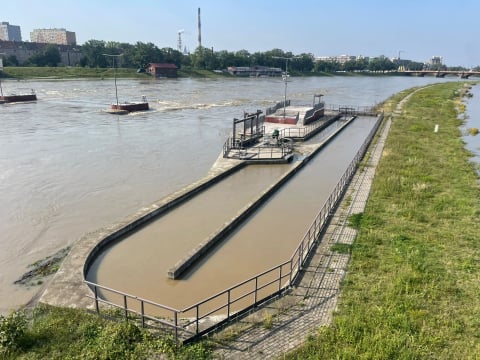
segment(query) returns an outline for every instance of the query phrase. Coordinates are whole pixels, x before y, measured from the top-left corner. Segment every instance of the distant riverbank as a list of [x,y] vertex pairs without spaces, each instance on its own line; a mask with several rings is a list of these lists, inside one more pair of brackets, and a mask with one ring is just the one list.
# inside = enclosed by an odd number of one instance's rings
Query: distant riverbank
[[[115,74],[113,68],[96,68],[74,67],[5,67],[3,73],[0,72],[0,77],[18,79],[76,79],[89,78],[94,79],[113,78]],[[136,69],[126,68],[116,68],[116,76],[119,78],[146,79],[151,79],[151,75],[144,73],[138,73]],[[218,77],[231,76],[227,74],[219,74],[211,71],[203,70],[180,70],[178,74],[181,77]]]
[[[0,72],[0,78],[21,79],[79,79],[86,78],[94,79],[113,78],[115,74],[113,68],[97,68],[75,67],[14,67],[10,66],[4,68],[3,72]],[[216,71],[192,69],[182,69],[178,71],[178,78],[192,77],[199,78],[219,78],[232,77],[236,77],[225,71]],[[302,72],[290,72],[290,75],[302,77],[309,76],[390,76],[394,75],[399,76],[405,76],[395,73],[377,73],[367,72],[363,73],[349,72],[322,73],[316,72],[300,73]],[[138,73],[137,69],[127,68],[116,68],[116,76],[120,78],[145,79],[152,79],[151,75],[144,73]]]

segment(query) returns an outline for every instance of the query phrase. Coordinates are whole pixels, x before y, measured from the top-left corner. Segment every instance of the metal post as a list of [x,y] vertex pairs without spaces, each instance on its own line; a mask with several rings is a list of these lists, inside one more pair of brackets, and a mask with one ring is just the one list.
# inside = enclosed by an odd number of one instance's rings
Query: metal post
[[284,97],[284,111],[283,116],[285,119],[286,115],[286,110],[287,94],[287,90],[288,76],[289,78],[288,71],[288,60],[294,59],[298,57],[286,57],[276,56],[272,56],[272,58],[279,59],[284,59],[285,61],[285,72],[282,76],[283,79],[285,84]]
[[99,313],[99,308],[98,297],[98,293],[97,286],[94,286],[95,303],[96,312]]
[[199,305],[197,305],[196,308],[196,333],[198,336],[199,330]]
[[114,78],[115,90],[116,100],[117,110],[119,105],[118,96],[117,82],[116,75],[116,63],[115,58],[118,57],[122,56],[123,54],[114,55],[110,54],[102,54],[103,56],[112,57],[112,64],[114,71]]
[[145,301],[141,300],[141,308],[142,324],[142,328],[145,328],[145,321],[144,306],[144,302]]
[[178,314],[176,310],[175,313],[174,317],[175,325],[175,341],[178,345]]
[[227,319],[230,319],[230,308],[231,294],[231,290],[229,289],[227,293]]
[[282,265],[280,265],[279,270],[279,286],[278,290],[280,291],[281,290],[282,274]]

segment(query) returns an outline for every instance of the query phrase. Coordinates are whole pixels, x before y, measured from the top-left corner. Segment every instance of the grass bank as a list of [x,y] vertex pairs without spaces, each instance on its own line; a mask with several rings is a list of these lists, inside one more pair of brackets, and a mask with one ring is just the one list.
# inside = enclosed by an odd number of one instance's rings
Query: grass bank
[[[10,66],[4,68],[4,72],[0,72],[0,78],[29,79],[73,79],[78,78],[91,79],[114,78],[114,72],[112,68],[94,68],[72,67],[16,67]],[[203,70],[183,68],[178,70],[178,78],[238,78],[226,72],[218,72],[207,70]],[[394,73],[375,73],[335,72],[331,73],[319,72],[305,72],[291,71],[290,75],[296,77],[310,77],[353,76],[387,76],[398,75]],[[117,78],[150,79],[153,77],[145,73],[137,73],[136,69],[117,68]]]
[[[13,67],[9,66],[4,68],[4,72],[0,72],[0,77],[19,79],[83,79],[92,79],[113,78],[115,74],[113,68],[94,68],[72,67]],[[212,71],[204,70],[183,69],[178,71],[178,77],[190,77],[207,78],[228,77],[232,75],[226,74],[216,73]],[[149,79],[153,78],[149,74],[143,73],[137,73],[136,69],[116,68],[116,75],[118,78]]]
[[[461,138],[458,109],[462,109],[460,101],[465,85],[451,82],[427,87],[414,93],[403,105],[403,111],[394,119],[374,181],[368,203],[359,225],[359,235],[353,247],[349,270],[343,285],[339,306],[331,325],[319,329],[317,334],[311,337],[304,347],[286,357],[293,359],[479,359],[480,354],[480,195],[478,178]],[[392,111],[408,91],[393,96],[385,105],[387,112]],[[439,124],[439,132],[434,132],[435,124]]]
[[[80,309],[57,308],[43,305],[39,305],[35,309],[13,313],[7,317],[0,316],[0,359],[22,359],[26,360],[35,359],[138,359],[210,359],[211,350],[206,342],[185,346],[177,346],[171,337],[143,329],[132,322],[114,321]],[[115,311],[108,314],[112,318],[122,319],[122,312]]]

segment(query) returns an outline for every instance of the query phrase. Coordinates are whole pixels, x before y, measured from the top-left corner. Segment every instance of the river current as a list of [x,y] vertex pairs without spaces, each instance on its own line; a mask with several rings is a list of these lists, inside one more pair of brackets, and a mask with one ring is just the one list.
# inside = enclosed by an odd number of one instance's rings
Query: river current
[[[41,289],[41,285],[25,287],[13,283],[29,269],[29,265],[73,244],[85,235],[94,232],[123,220],[140,209],[204,176],[220,154],[224,142],[232,129],[232,120],[243,116],[244,112],[262,110],[283,99],[285,87],[280,78],[227,78],[229,79],[117,80],[119,100],[140,100],[141,95],[146,95],[152,109],[148,112],[117,116],[104,112],[115,99],[114,80],[55,80],[2,81],[4,93],[22,92],[35,89],[39,101],[33,103],[0,105],[0,192],[1,196],[0,219],[0,313],[5,314],[11,309],[26,303]],[[287,96],[294,104],[312,104],[314,94],[323,94],[327,106],[371,106],[404,89],[441,81],[458,81],[452,78],[445,79],[412,77],[333,77],[290,78]]]

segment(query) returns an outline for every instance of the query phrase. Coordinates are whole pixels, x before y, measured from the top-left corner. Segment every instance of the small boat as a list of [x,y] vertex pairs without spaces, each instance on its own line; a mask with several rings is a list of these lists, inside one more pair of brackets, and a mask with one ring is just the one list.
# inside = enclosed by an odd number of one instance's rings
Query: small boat
[[4,95],[3,93],[3,89],[1,83],[1,79],[0,81],[0,103],[8,103],[25,102],[36,101],[37,97],[33,89],[32,88],[31,93],[23,94],[18,94]]
[[112,57],[112,61],[114,70],[114,81],[115,87],[116,103],[111,104],[109,109],[107,111],[108,113],[113,114],[120,115],[138,111],[145,111],[149,110],[149,104],[145,95],[142,96],[142,100],[139,102],[124,102],[120,103],[118,99],[118,91],[116,77],[116,72],[115,59],[123,54],[118,55],[102,54],[105,56]]
[[37,99],[36,95],[37,94],[34,93],[30,94],[20,94],[4,95],[0,95],[0,103],[10,103],[23,102],[36,101]]
[[142,96],[142,100],[138,102],[127,102],[111,104],[109,112],[118,114],[121,113],[125,113],[137,111],[145,111],[149,110],[149,104],[147,100],[146,96]]

